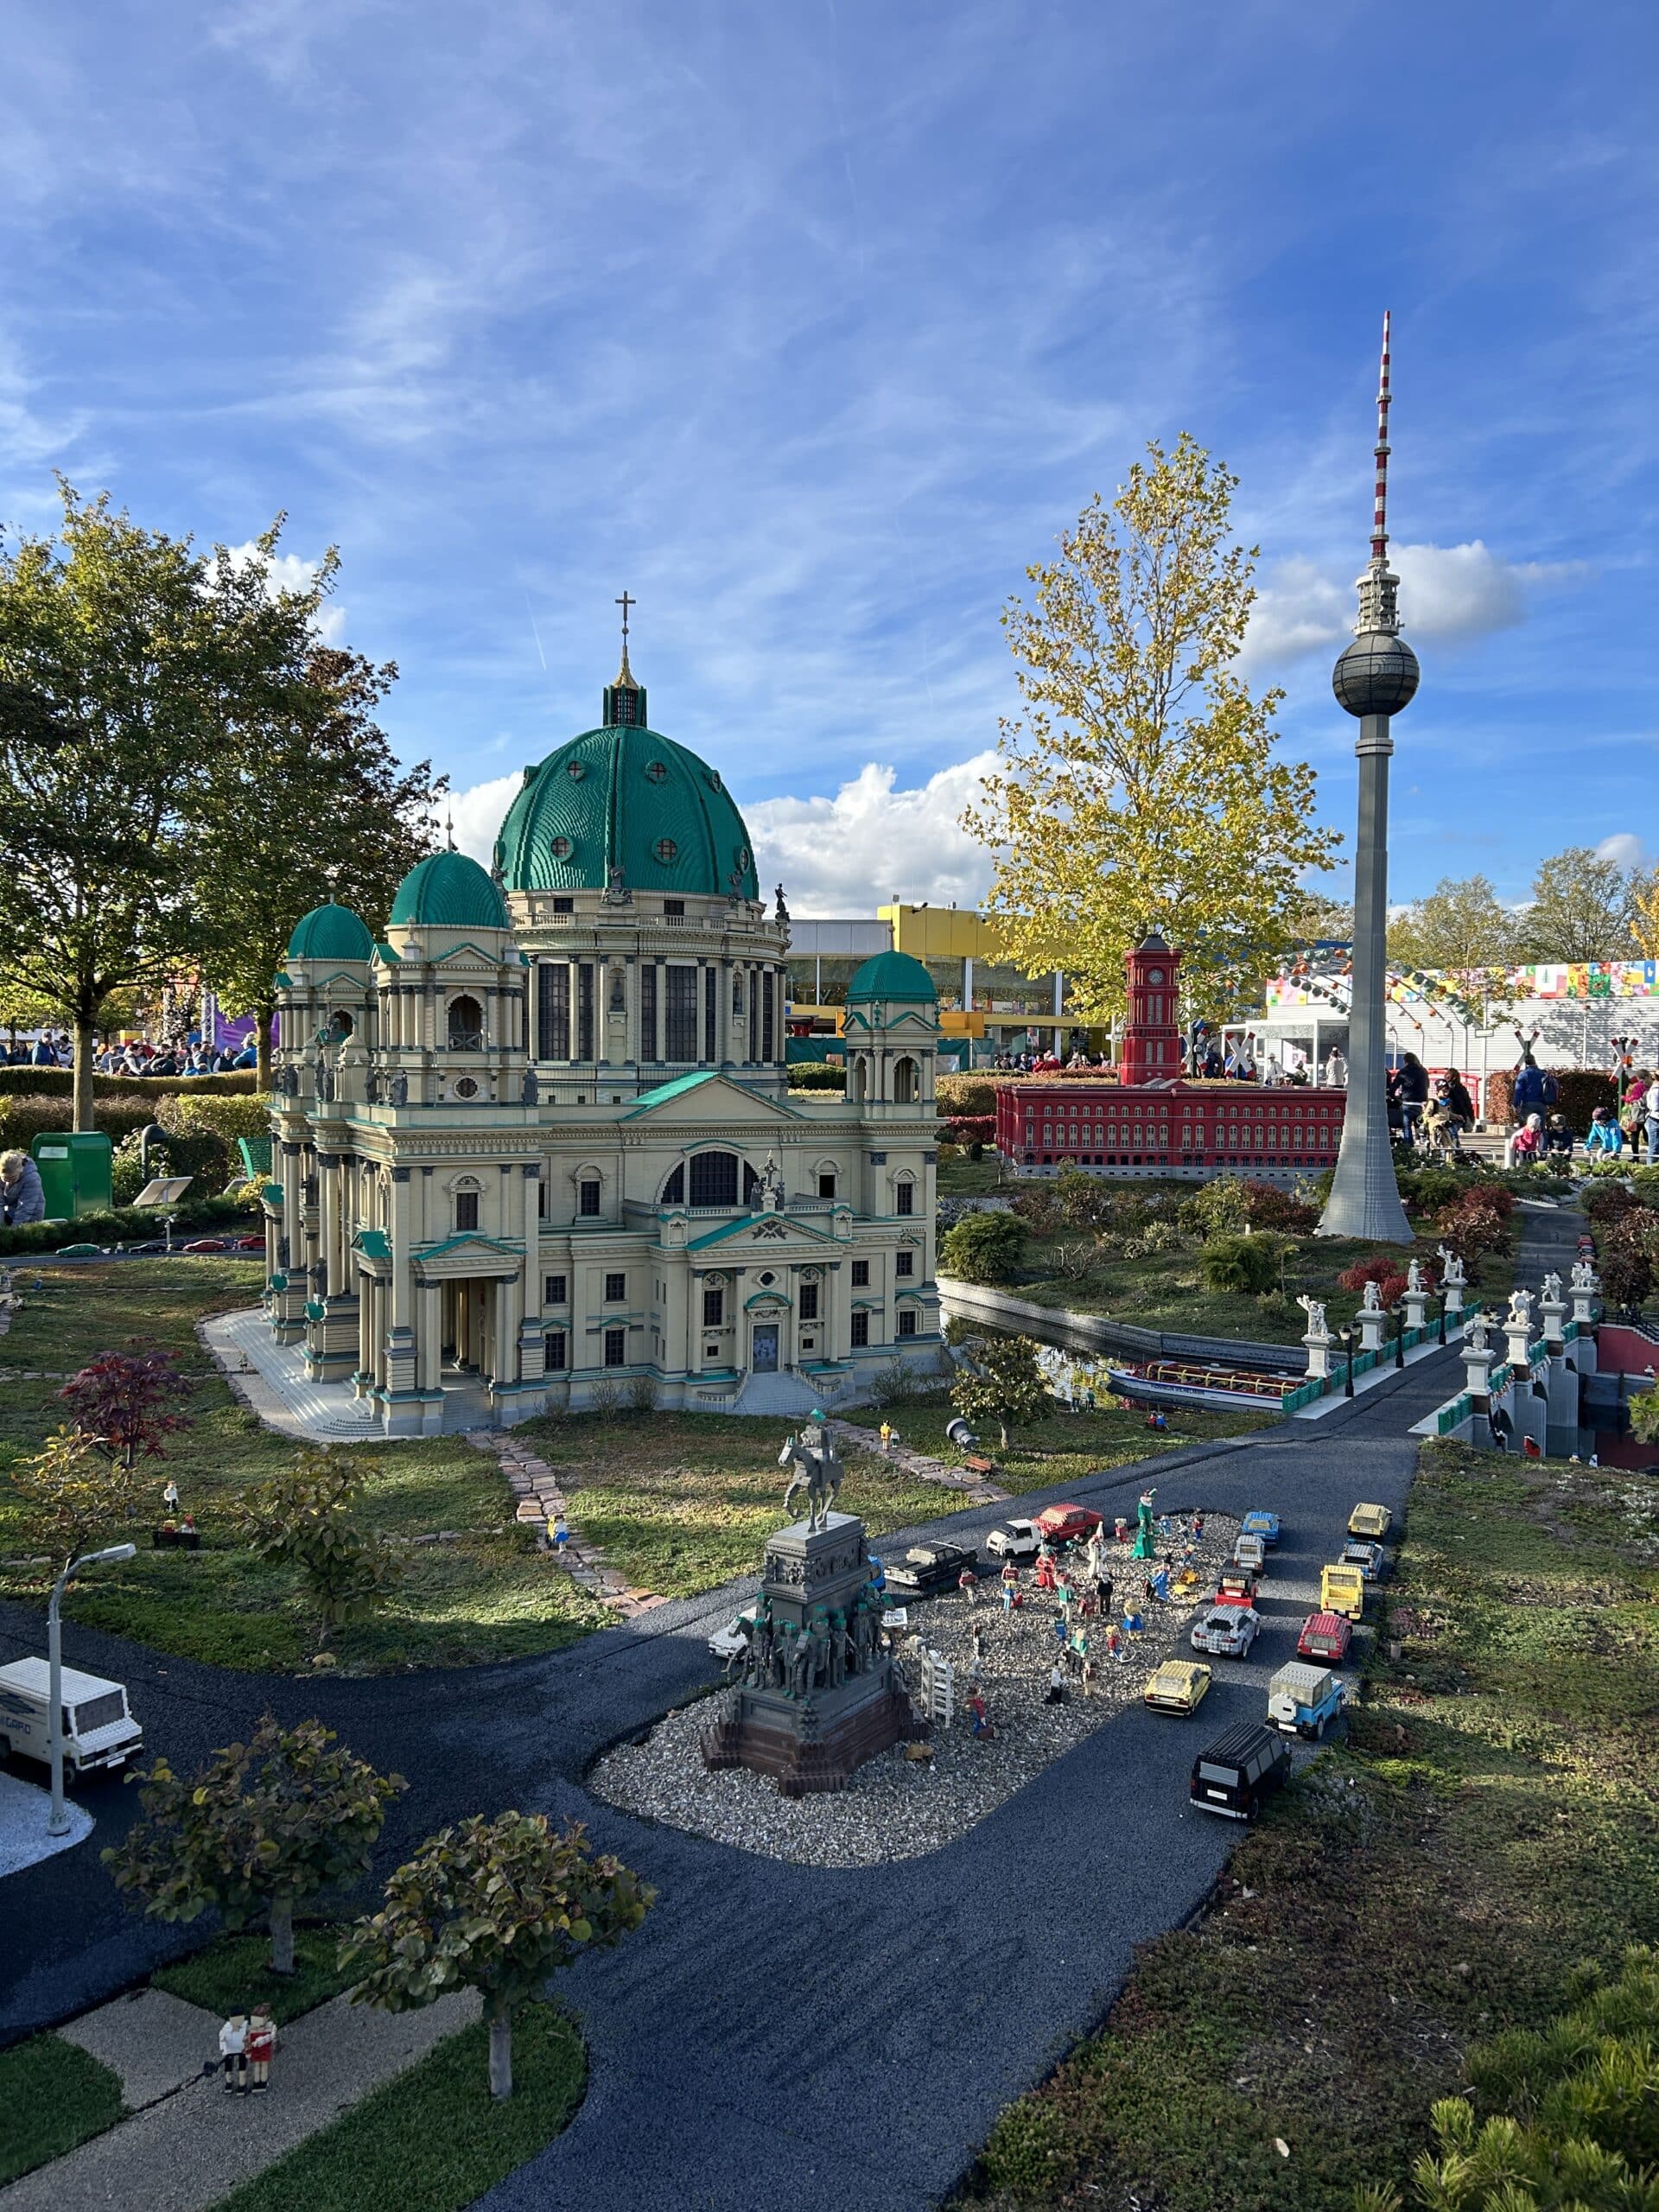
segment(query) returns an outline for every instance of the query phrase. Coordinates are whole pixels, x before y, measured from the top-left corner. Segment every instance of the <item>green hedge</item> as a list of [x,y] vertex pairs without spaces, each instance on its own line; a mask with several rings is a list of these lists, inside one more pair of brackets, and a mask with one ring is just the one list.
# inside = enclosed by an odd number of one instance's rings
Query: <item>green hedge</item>
[[[0,1149],[29,1150],[35,1136],[68,1130],[73,1118],[68,1099],[63,1095],[0,1096]],[[135,1096],[130,1091],[94,1100],[95,1125],[116,1146],[136,1131],[156,1122],[161,1100]]]
[[[67,1222],[39,1223],[20,1227],[0,1227],[0,1256],[51,1255],[69,1245],[85,1243],[105,1245],[150,1240],[164,1234],[162,1220],[156,1211],[124,1208],[111,1212],[83,1216]],[[263,1218],[232,1198],[207,1198],[182,1203],[175,1211],[174,1233],[175,1243],[203,1232],[235,1228],[249,1231]]]
[[[154,1077],[94,1072],[94,1097],[139,1092],[155,1098],[172,1090],[200,1095],[236,1096],[254,1093],[257,1078],[254,1070],[207,1076]],[[73,1085],[72,1069],[25,1066],[0,1066],[0,1096],[11,1093],[72,1096]]]
[[788,1066],[788,1088],[793,1091],[844,1092],[846,1086],[846,1071],[844,1065],[824,1062],[795,1062]]
[[996,1082],[988,1074],[942,1074],[936,1080],[936,1101],[941,1115],[950,1117],[995,1116]]
[[[1618,1089],[1611,1074],[1599,1069],[1552,1069],[1558,1088],[1558,1107],[1576,1135],[1582,1135],[1590,1125],[1595,1106],[1617,1107]],[[1501,1070],[1489,1074],[1485,1085],[1482,1112],[1487,1125],[1512,1126],[1516,1118],[1512,1102],[1513,1071]]]

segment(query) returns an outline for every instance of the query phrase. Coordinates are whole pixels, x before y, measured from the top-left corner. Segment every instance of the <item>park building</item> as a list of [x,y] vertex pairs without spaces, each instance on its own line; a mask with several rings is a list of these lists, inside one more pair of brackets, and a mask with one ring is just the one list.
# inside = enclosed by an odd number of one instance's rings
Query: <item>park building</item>
[[270,1326],[316,1382],[350,1381],[390,1434],[512,1423],[549,1408],[630,1404],[787,1415],[861,1400],[893,1362],[931,1371],[942,1344],[934,1258],[938,991],[918,960],[891,950],[868,957],[848,979],[844,1006],[847,1093],[790,1094],[786,1060],[787,913],[766,912],[742,818],[715,768],[651,728],[624,639],[622,669],[603,696],[602,721],[527,772],[498,838],[493,873],[451,848],[429,855],[407,875],[379,929],[340,906],[325,905],[297,922],[280,976],[271,1180],[264,1186]]

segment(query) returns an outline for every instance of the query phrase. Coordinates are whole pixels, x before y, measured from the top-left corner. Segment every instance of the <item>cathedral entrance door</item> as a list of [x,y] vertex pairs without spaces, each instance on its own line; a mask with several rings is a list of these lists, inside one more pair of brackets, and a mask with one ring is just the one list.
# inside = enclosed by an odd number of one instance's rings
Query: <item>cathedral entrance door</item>
[[778,1372],[779,1330],[777,1325],[756,1325],[753,1332],[753,1370],[755,1374]]

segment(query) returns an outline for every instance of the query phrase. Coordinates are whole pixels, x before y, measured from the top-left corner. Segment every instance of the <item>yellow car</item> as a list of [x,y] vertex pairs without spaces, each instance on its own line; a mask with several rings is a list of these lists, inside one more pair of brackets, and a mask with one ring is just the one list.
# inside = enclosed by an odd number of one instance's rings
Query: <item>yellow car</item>
[[1322,1567],[1320,1588],[1320,1611],[1338,1615],[1356,1624],[1363,1618],[1366,1582],[1360,1567],[1339,1562]]
[[1347,1523],[1349,1536],[1381,1541],[1386,1539],[1391,1525],[1391,1510],[1385,1506],[1362,1503],[1353,1509]]
[[1193,1712],[1207,1693],[1212,1679],[1211,1669],[1205,1665],[1172,1658],[1161,1663],[1153,1673],[1144,1691],[1144,1702],[1156,1710],[1186,1715]]

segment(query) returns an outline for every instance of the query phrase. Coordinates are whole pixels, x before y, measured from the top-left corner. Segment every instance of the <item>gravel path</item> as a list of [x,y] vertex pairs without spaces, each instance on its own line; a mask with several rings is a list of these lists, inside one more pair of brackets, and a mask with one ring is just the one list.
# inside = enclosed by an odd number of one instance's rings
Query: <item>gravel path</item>
[[[1211,1516],[1198,1547],[1196,1597],[1148,1605],[1147,1632],[1122,1642],[1121,1660],[1107,1659],[1102,1625],[1084,1622],[1097,1658],[1094,1694],[1084,1696],[1074,1674],[1064,1703],[1045,1701],[1058,1650],[1058,1605],[1026,1583],[1021,1607],[1006,1617],[999,1598],[983,1595],[972,1605],[955,1593],[909,1607],[911,1635],[952,1663],[957,1714],[950,1728],[936,1727],[927,1763],[908,1758],[900,1745],[862,1764],[844,1790],[792,1801],[780,1796],[772,1781],[743,1769],[709,1772],[702,1761],[702,1740],[729,1698],[701,1699],[671,1713],[643,1740],[620,1746],[601,1761],[588,1778],[594,1794],[622,1809],[731,1846],[803,1866],[875,1866],[931,1853],[958,1837],[1123,1709],[1136,1703],[1154,1666],[1170,1655],[1192,1656],[1186,1635],[1230,1549],[1237,1519]],[[978,1670],[995,1734],[975,1739],[965,1708],[976,1628],[983,1640]],[[1126,1545],[1113,1547],[1113,1579],[1119,1593],[1138,1588],[1142,1577]],[[1209,1661],[1219,1674],[1229,1662]]]

